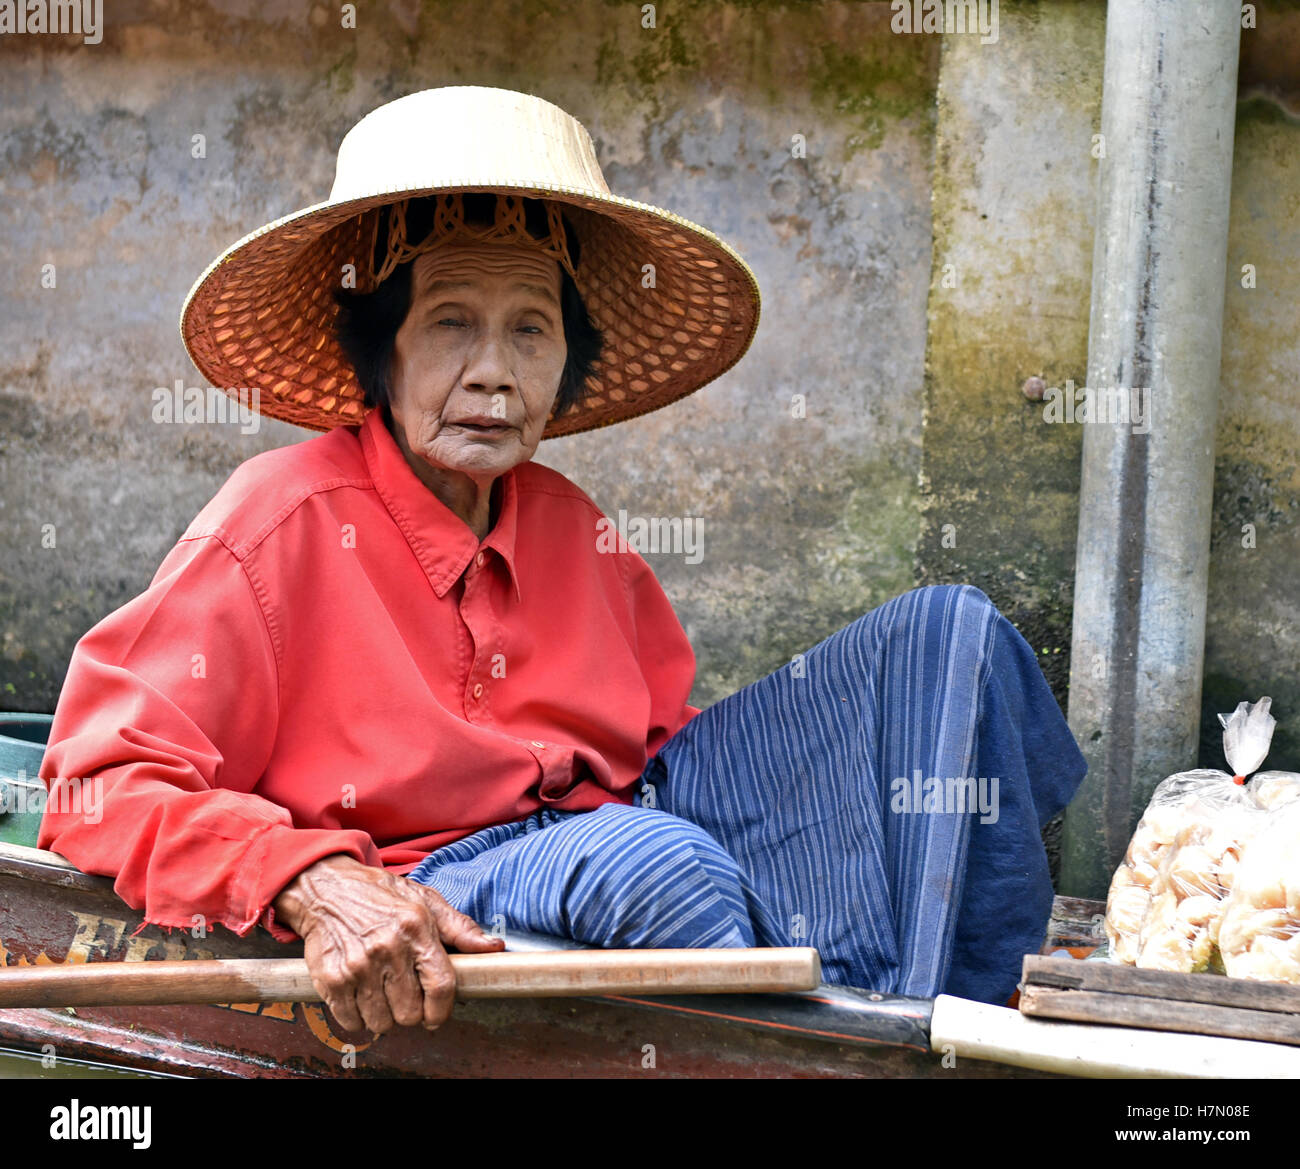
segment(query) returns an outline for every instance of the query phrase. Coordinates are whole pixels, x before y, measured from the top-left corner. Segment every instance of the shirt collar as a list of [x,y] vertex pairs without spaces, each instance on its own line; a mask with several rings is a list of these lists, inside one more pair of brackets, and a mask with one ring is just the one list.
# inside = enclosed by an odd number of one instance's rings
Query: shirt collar
[[494,549],[506,566],[518,603],[520,596],[515,557],[518,499],[515,467],[500,476],[501,494],[498,520],[480,545],[469,526],[440,500],[417,476],[383,422],[381,407],[370,410],[360,428],[360,443],[373,484],[396,524],[403,533],[440,599],[473,561],[480,549]]

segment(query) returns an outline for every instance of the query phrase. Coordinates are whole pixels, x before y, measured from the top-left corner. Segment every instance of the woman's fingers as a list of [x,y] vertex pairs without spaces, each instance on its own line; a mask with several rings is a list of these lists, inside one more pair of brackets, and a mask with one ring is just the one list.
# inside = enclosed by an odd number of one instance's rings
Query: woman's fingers
[[376,1034],[382,1034],[391,1029],[394,1023],[394,1014],[388,1001],[383,970],[371,967],[362,978],[356,990],[356,1004],[364,1022],[365,1027]]
[[388,1008],[395,1023],[402,1026],[416,1026],[425,1023],[427,1017],[426,990],[422,983],[420,951],[417,944],[414,953],[410,953],[404,960],[390,962],[386,968],[384,987]]
[[349,1031],[357,1031],[363,1029],[364,1021],[357,1007],[355,983],[344,974],[339,951],[322,932],[307,935],[305,942],[305,956],[313,984],[321,999],[342,1028]]
[[447,955],[435,938],[426,951],[417,958],[415,969],[422,989],[422,1018],[417,1020],[430,1031],[440,1027],[450,1016],[454,1004],[456,985],[455,975]]
[[463,952],[488,952],[504,949],[504,939],[487,933],[471,918],[455,909],[435,891],[427,887],[413,884],[414,888],[419,889],[436,923],[438,936],[444,944],[450,945]]
[[359,1031],[364,1029],[365,1022],[357,1007],[355,991],[350,987],[345,986],[335,989],[321,990],[323,1001],[341,1028],[347,1031]]

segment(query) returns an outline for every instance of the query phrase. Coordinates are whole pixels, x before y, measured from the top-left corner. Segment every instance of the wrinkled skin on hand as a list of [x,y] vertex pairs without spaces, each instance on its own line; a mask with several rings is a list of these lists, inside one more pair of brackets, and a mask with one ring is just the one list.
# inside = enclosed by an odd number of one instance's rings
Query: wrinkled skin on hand
[[304,939],[305,956],[314,985],[340,1025],[348,1030],[368,1029],[380,1035],[397,1024],[435,1029],[449,1018],[455,998],[455,977],[443,944],[464,952],[490,952],[504,949],[504,940],[484,933],[472,919],[454,909],[436,891],[339,854],[317,861],[287,885],[272,903],[277,918]]

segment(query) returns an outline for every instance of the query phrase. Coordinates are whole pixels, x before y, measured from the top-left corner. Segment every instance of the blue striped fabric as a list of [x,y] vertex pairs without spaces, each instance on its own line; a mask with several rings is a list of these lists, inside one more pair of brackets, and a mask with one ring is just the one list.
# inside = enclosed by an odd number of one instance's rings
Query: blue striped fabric
[[702,712],[668,742],[644,770],[637,808],[614,804],[583,815],[545,810],[519,823],[489,828],[435,852],[411,875],[484,924],[556,934],[603,946],[813,945],[821,952],[826,982],[929,997],[941,991],[1000,1004],[1014,990],[1023,953],[1038,949],[1053,896],[1039,830],[1074,794],[1086,767],[1029,646],[980,591],[965,585],[912,590],[851,623],[787,665]]
[[450,903],[488,927],[524,929],[609,947],[730,947],[759,945],[753,921],[756,916],[771,931],[777,928],[732,857],[701,828],[657,810],[611,803],[586,814],[545,809],[518,823],[488,828],[432,853],[410,878],[437,889]]

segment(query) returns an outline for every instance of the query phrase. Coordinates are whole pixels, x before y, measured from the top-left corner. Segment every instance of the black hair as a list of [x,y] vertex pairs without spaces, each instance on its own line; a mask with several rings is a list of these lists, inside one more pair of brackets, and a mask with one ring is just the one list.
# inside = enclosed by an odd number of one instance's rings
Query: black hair
[[[412,261],[400,265],[372,292],[364,293],[351,289],[336,289],[334,298],[339,310],[335,319],[335,336],[355,371],[367,406],[389,407],[395,338],[410,309]],[[585,383],[597,364],[604,342],[603,333],[594,325],[574,281],[562,267],[560,304],[567,356],[552,414],[559,416],[573,407],[585,394]],[[407,208],[407,240],[416,241],[425,238],[432,226],[434,196],[412,199]],[[494,222],[496,195],[489,191],[463,194],[464,218],[467,223],[488,224]],[[543,202],[525,197],[525,224],[530,235],[543,240],[550,231]],[[382,208],[374,261],[376,271],[387,254],[388,211]],[[568,216],[563,216],[568,256],[576,271],[580,257],[580,244]]]

